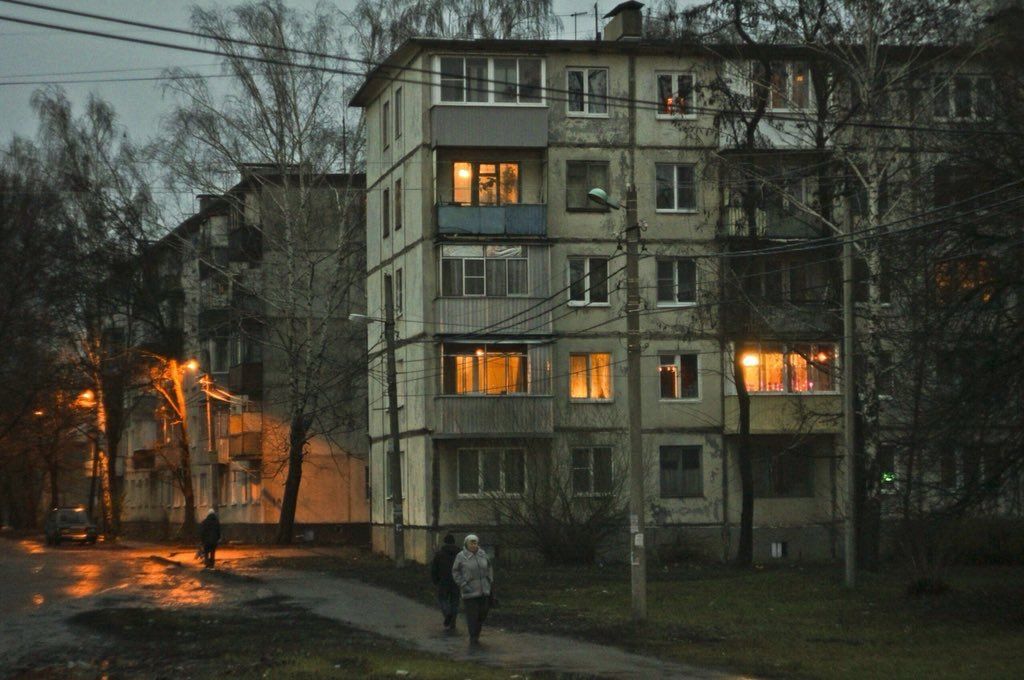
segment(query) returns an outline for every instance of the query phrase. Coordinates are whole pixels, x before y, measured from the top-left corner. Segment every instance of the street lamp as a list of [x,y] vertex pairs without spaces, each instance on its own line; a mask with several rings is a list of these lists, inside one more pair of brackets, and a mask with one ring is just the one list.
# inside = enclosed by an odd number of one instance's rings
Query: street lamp
[[[641,382],[641,355],[639,319],[640,301],[638,273],[638,260],[640,227],[637,216],[636,188],[632,185],[627,185],[626,198],[626,246],[627,310],[627,354],[630,456],[630,534],[632,609],[633,619],[638,622],[646,619],[646,585],[645,526],[642,431]],[[613,209],[620,209],[621,205],[601,188],[592,188],[588,193],[588,198],[599,205]]]

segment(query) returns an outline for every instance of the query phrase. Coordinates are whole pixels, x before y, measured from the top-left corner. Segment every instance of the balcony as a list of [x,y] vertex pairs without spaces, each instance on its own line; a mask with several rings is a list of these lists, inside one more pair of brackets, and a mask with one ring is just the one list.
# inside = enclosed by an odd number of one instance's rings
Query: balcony
[[511,204],[500,206],[490,206],[438,205],[436,209],[437,233],[447,235],[516,236],[546,236],[546,204]]
[[230,391],[236,394],[245,394],[251,398],[258,399],[262,390],[263,378],[263,362],[250,362],[240,364],[230,367],[227,384]]
[[723,210],[723,235],[730,237],[745,238],[788,239],[804,239],[817,238],[823,235],[810,222],[808,217],[777,211],[760,210],[755,211],[755,224],[751,226],[745,211],[739,206],[726,206]]
[[447,395],[435,397],[439,426],[435,431],[435,436],[442,438],[457,438],[467,436],[504,436],[527,437],[550,436],[553,432],[553,397],[548,395],[482,396]]
[[151,470],[155,469],[156,457],[157,453],[155,449],[137,449],[132,452],[131,458],[132,470],[137,471]]
[[228,455],[230,460],[247,459],[256,459],[261,457],[262,453],[262,437],[260,432],[245,432],[240,434],[230,436],[229,440]]
[[443,334],[465,334],[487,329],[488,334],[521,334],[542,335],[551,333],[552,308],[558,303],[544,304],[545,298],[523,297],[450,297],[437,299],[436,303],[438,326],[437,332]]

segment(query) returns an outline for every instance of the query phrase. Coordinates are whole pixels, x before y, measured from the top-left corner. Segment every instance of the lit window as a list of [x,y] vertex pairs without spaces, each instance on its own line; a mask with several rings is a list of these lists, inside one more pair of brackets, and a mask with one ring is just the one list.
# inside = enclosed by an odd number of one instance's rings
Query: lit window
[[660,497],[665,498],[699,497],[703,495],[702,485],[701,458],[702,450],[700,446],[660,446],[659,450],[660,486]]
[[691,164],[656,164],[656,210],[661,211],[692,212],[696,210],[695,171],[695,166]]
[[568,88],[567,109],[570,115],[607,115],[608,73],[607,68],[572,68],[567,70],[567,84]]
[[571,305],[608,304],[608,259],[601,257],[570,257],[568,261],[569,275],[569,299]]
[[611,447],[599,447],[572,448],[571,453],[571,478],[572,490],[574,494],[607,494],[613,491],[613,476],[612,453]]
[[831,344],[794,344],[786,346],[750,348],[742,349],[741,363],[747,392],[779,392],[802,393],[835,392],[836,347]]
[[672,117],[693,115],[693,102],[694,78],[692,74],[687,73],[683,74],[657,74],[657,85],[659,101],[658,117]]
[[521,494],[525,487],[525,453],[524,449],[483,448],[459,449],[457,459],[458,495],[501,494],[515,495]]
[[694,354],[670,355],[661,355],[660,360],[659,371],[660,393],[662,399],[699,399],[698,362],[698,355]]
[[455,162],[453,166],[453,203],[460,205],[499,205],[518,204],[520,200],[520,173],[519,162]]
[[[794,63],[772,62],[771,67],[770,87],[768,93],[768,108],[777,110],[798,109],[806,109],[810,104],[810,73],[806,64]],[[757,97],[759,89],[769,87],[762,64],[756,64],[754,70],[754,96]]]
[[570,354],[570,398],[585,400],[610,400],[612,396],[611,365],[611,353]]
[[443,393],[451,395],[466,394],[500,395],[528,393],[527,366],[527,354],[525,345],[468,345],[446,344],[443,351],[442,380]]

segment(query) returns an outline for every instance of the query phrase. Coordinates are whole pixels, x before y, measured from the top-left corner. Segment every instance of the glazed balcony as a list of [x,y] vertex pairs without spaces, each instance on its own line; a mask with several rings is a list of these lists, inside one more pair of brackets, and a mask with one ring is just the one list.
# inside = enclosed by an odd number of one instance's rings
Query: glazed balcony
[[542,237],[547,235],[546,212],[546,204],[523,204],[505,205],[436,205],[437,234],[442,235],[515,236],[529,236]]

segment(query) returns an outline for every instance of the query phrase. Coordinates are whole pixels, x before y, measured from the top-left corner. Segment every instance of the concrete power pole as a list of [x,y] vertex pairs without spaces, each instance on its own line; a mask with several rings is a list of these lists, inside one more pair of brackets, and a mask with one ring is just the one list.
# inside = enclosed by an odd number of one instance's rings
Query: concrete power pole
[[842,369],[844,455],[846,471],[846,490],[847,500],[844,543],[845,571],[845,585],[849,588],[856,587],[856,511],[855,505],[856,491],[855,429],[854,336],[855,329],[853,244],[852,222],[848,216],[847,221],[848,226],[843,245],[843,346]]
[[387,462],[391,482],[390,489],[392,495],[394,560],[396,568],[404,566],[404,538],[403,527],[404,519],[400,448],[400,438],[397,393],[397,373],[395,353],[395,332],[393,286],[393,279],[391,275],[384,275],[385,310],[385,336],[389,423],[390,423],[390,446]]
[[627,352],[630,458],[630,533],[632,612],[633,620],[639,622],[646,619],[646,592],[645,521],[644,475],[642,436],[640,318],[640,300],[638,270],[638,257],[640,230],[637,214],[637,197],[635,185],[631,184],[627,187],[626,204],[626,241],[627,315]]

